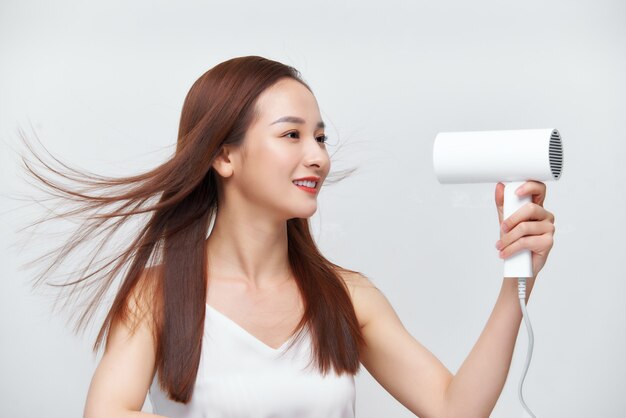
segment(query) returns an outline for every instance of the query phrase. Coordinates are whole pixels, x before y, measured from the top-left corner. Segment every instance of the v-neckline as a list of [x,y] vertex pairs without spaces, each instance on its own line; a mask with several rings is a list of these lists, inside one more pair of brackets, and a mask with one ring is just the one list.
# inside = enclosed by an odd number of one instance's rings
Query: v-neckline
[[260,346],[267,350],[269,350],[274,353],[278,353],[282,352],[287,345],[294,339],[297,333],[292,334],[286,341],[277,348],[272,347],[267,344],[252,334],[236,322],[226,315],[212,306],[207,303],[205,304],[211,311],[231,325],[241,334],[248,338]]

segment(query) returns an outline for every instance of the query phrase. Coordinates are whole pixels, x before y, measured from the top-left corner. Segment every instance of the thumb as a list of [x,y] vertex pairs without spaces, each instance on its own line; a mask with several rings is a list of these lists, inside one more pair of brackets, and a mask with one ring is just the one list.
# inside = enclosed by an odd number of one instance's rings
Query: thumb
[[498,214],[499,221],[499,225],[501,225],[503,220],[503,208],[504,194],[504,190],[505,186],[502,182],[498,182],[496,185],[495,194],[495,201]]

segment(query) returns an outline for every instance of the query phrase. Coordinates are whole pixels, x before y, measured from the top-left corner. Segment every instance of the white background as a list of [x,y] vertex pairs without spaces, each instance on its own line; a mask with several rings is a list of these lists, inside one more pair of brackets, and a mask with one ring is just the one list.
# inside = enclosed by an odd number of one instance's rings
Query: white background
[[[51,247],[52,242],[33,242],[23,248],[17,245],[16,228],[24,223],[26,211],[12,196],[18,192],[28,193],[18,175],[17,128],[32,125],[47,148],[63,161],[105,175],[133,174],[158,164],[173,150],[183,99],[194,81],[213,65],[235,56],[260,55],[297,67],[314,90],[327,124],[334,169],[359,167],[354,175],[323,190],[313,219],[318,243],[330,260],[368,275],[388,297],[409,331],[455,372],[477,340],[501,286],[502,264],[493,245],[499,237],[494,198],[495,184],[439,185],[432,169],[432,147],[436,132],[536,128],[558,128],[562,134],[565,156],[563,177],[549,184],[545,207],[556,215],[555,245],[537,282],[528,307],[537,341],[525,388],[526,400],[538,417],[626,417],[626,319],[624,257],[625,110],[626,78],[626,3],[619,1],[414,1],[358,2],[324,1],[108,1],[94,2],[3,0],[0,4],[0,183],[2,290],[0,294],[0,417],[81,417],[90,379],[98,359],[91,351],[95,327],[85,335],[74,336],[63,314],[52,314],[50,297],[29,291],[30,271],[18,270],[20,262]],[[360,418],[412,416],[363,370],[357,378],[357,414]],[[516,390],[526,352],[526,331],[522,327],[506,385],[492,417],[523,416]]]

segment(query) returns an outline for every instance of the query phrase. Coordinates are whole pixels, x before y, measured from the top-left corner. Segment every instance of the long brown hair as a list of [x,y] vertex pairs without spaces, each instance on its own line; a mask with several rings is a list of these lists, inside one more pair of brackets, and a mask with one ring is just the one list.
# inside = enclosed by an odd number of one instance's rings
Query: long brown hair
[[[75,169],[53,157],[63,168],[57,169],[40,157],[20,130],[21,137],[36,161],[21,156],[25,168],[49,194],[78,206],[74,209],[36,222],[91,213],[66,243],[29,265],[57,255],[34,281],[37,287],[77,246],[107,231],[97,249],[96,254],[130,218],[145,217],[130,243],[107,262],[95,263],[95,255],[78,274],[78,279],[61,284],[62,288],[69,287],[69,297],[88,291],[87,303],[78,316],[75,331],[84,330],[116,278],[123,277],[92,348],[97,351],[107,337],[112,323],[121,320],[133,327],[138,324],[129,307],[136,294],[149,295],[150,307],[148,314],[156,344],[155,367],[161,386],[173,401],[187,403],[191,398],[201,355],[207,287],[206,235],[217,208],[218,177],[211,166],[224,144],[241,145],[246,131],[256,116],[256,99],[266,89],[285,77],[297,80],[310,90],[295,68],[257,56],[246,56],[225,61],[212,68],[195,81],[185,99],[182,109],[175,154],[160,166],[141,174],[118,178],[106,177]],[[334,264],[321,254],[311,234],[309,219],[294,218],[287,221],[289,264],[305,303],[305,312],[296,330],[299,335],[307,324],[312,333],[315,366],[324,374],[329,372],[357,374],[359,368],[359,350],[364,341],[346,285],[340,275],[341,271],[357,273]],[[80,190],[49,179],[34,167],[39,162],[41,170],[54,173],[81,185]]]

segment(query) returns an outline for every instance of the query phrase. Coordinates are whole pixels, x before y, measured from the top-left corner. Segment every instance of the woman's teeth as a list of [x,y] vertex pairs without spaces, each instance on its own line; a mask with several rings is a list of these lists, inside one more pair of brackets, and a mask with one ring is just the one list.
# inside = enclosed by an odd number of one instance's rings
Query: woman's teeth
[[294,184],[299,185],[305,186],[311,188],[315,188],[316,184],[316,182],[310,181],[294,181]]

